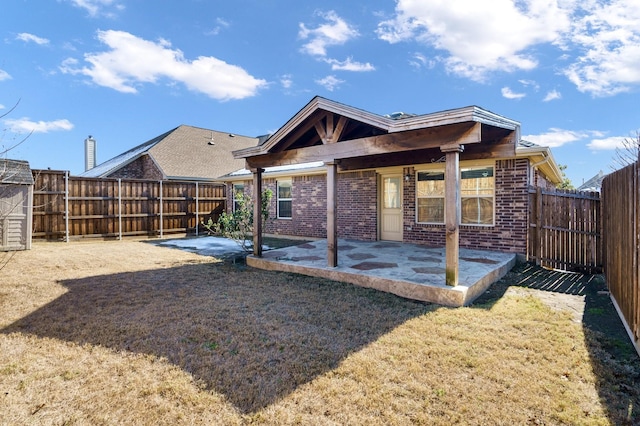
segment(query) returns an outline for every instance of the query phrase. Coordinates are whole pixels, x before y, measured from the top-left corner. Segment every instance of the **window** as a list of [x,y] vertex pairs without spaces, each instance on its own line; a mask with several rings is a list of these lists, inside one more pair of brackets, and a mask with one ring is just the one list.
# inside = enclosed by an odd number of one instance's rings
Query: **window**
[[[479,167],[461,168],[461,216],[460,223],[466,225],[492,225],[494,221],[494,195],[495,191],[494,168],[490,166],[483,166]],[[417,223],[444,224],[445,214],[445,183],[443,170],[417,172],[416,196],[417,200]]]
[[244,193],[244,184],[233,184],[233,211],[237,211],[240,207],[240,203],[243,201]]
[[433,223],[444,224],[444,196],[445,192],[444,175],[444,171],[428,171],[426,172],[418,172],[417,177],[417,185],[416,189],[417,201],[417,222],[422,223]]
[[289,219],[292,218],[292,184],[291,180],[283,180],[277,182],[277,218],[285,218]]
[[494,192],[495,184],[493,167],[478,167],[474,168],[465,168],[461,169],[461,224],[471,224],[490,225],[494,223]]

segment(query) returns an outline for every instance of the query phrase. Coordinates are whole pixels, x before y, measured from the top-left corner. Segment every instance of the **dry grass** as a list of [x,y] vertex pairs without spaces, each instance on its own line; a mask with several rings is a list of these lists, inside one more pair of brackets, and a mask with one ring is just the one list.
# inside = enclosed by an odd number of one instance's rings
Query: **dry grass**
[[[35,244],[33,250],[16,254],[0,273],[0,424],[414,424],[625,424],[639,418],[640,391],[632,386],[640,376],[640,366],[607,359],[593,334],[571,320],[569,313],[553,311],[533,296],[505,296],[494,302],[470,308],[453,309],[413,302],[379,292],[315,278],[254,270],[143,242],[56,243]],[[631,377],[631,389],[620,387],[621,376]]]

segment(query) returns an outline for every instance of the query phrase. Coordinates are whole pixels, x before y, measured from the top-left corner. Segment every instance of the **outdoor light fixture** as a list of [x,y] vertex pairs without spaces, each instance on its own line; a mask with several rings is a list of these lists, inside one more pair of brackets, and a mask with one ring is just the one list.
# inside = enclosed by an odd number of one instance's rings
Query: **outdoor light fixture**
[[411,173],[407,173],[404,177],[405,181],[408,181],[406,182],[410,181],[411,177]]

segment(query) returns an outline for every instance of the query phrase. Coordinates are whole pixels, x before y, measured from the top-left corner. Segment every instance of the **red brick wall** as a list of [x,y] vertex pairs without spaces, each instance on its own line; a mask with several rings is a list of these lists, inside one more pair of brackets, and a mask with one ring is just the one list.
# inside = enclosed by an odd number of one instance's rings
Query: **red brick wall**
[[[326,175],[294,176],[292,182],[293,209],[291,219],[277,219],[276,202],[277,179],[263,179],[263,189],[271,189],[274,195],[269,210],[269,219],[265,225],[265,232],[270,234],[285,235],[319,238],[326,238]],[[360,172],[339,173],[338,178],[338,237],[343,238],[349,238],[375,241],[377,237],[377,215],[376,211],[377,195],[376,175],[374,171]],[[253,192],[251,181],[245,181],[245,190],[248,194]],[[232,199],[229,195],[228,201],[229,211],[232,205]],[[233,185],[229,184],[227,193],[231,194]]]
[[147,155],[143,155],[132,162],[110,174],[108,177],[113,178],[147,179],[158,180],[163,179],[163,175],[151,158]]
[[[491,226],[460,226],[460,247],[469,248],[485,249],[499,251],[526,254],[526,246],[528,226],[528,185],[529,161],[526,159],[496,160],[495,169],[495,224]],[[436,246],[445,246],[445,225],[424,225],[415,223],[415,178],[404,184],[404,240],[408,242],[421,243]],[[414,176],[412,168],[409,173]]]
[[[495,161],[495,224],[491,226],[460,226],[460,247],[484,249],[522,254],[526,253],[528,225],[528,213],[529,159],[512,159]],[[265,179],[263,186],[275,192],[270,208],[270,218],[265,227],[266,233],[321,238],[326,238],[326,175],[293,177],[293,219],[276,219],[276,179]],[[338,174],[338,237],[370,241],[377,240],[377,176],[375,171],[360,171]],[[445,246],[445,226],[416,224],[415,177],[404,183],[403,193],[404,221],[404,241],[435,246]],[[413,167],[404,169],[403,175],[416,176]],[[246,181],[244,191],[252,191],[251,182]],[[548,181],[539,177],[538,182],[543,185]],[[230,198],[228,206],[233,205]],[[228,194],[232,192],[230,184]]]

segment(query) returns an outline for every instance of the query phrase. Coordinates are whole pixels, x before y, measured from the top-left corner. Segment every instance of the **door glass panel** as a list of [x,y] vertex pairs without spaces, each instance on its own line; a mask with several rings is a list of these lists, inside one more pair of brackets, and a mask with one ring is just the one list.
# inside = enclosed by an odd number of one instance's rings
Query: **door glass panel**
[[384,199],[383,203],[385,208],[400,208],[400,177],[385,177],[383,183]]

